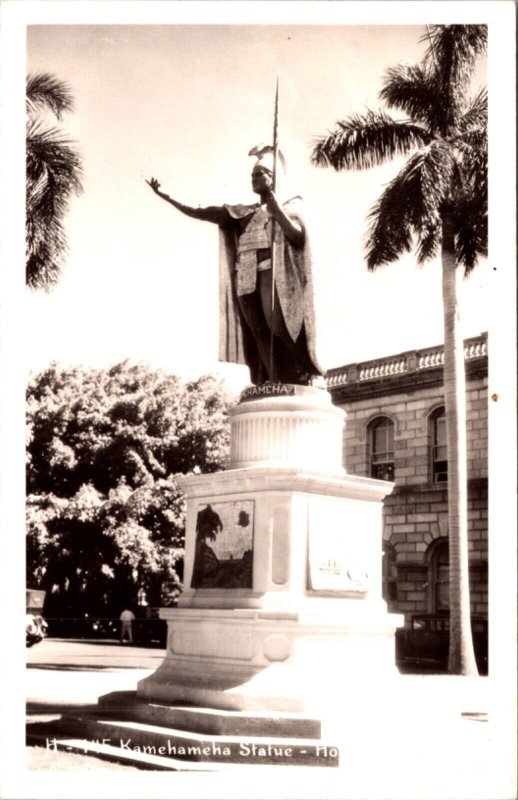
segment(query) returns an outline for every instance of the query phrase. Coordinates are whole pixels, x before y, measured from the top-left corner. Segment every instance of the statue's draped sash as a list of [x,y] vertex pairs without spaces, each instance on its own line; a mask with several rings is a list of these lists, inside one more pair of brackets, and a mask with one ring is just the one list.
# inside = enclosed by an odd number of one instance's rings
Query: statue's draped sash
[[[314,293],[311,250],[307,227],[302,212],[301,198],[297,196],[283,204],[283,209],[289,217],[303,226],[305,230],[305,245],[301,248],[293,247],[287,240],[280,226],[276,223],[276,248],[275,283],[284,320],[291,338],[296,341],[304,324],[310,358],[318,371],[322,372],[316,355]],[[220,304],[219,357],[222,361],[250,365],[252,383],[264,381],[260,366],[260,358],[252,337],[243,322],[237,299],[234,276],[237,255],[238,229],[237,225],[220,228],[219,264],[220,268]],[[259,207],[255,205],[225,206],[233,220],[237,221],[251,215]]]

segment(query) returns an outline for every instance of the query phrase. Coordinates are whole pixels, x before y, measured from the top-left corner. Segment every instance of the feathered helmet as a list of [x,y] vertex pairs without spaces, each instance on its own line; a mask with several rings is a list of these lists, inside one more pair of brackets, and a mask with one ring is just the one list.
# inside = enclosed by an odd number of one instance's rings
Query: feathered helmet
[[[274,168],[274,150],[273,146],[260,144],[253,147],[247,155],[257,157],[256,165],[263,167],[273,174]],[[286,172],[286,160],[283,154],[279,148],[277,148],[277,158],[278,156],[277,166],[281,165],[283,172]]]

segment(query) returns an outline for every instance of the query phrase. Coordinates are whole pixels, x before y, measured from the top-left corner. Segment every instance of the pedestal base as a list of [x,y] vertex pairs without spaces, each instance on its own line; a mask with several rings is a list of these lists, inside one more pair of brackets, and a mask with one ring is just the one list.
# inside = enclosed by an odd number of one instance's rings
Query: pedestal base
[[202,706],[232,710],[268,710],[288,712],[322,712],[356,693],[358,684],[370,673],[395,675],[394,631],[400,621],[397,615],[351,613],[348,620],[307,616],[278,612],[243,610],[178,609],[160,612],[168,622],[167,657],[155,673],[138,684],[138,696],[143,699],[165,702],[187,702]]

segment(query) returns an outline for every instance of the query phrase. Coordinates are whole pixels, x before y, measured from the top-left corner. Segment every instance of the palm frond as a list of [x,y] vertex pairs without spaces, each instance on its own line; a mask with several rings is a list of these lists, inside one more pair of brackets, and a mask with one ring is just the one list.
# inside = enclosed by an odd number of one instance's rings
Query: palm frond
[[480,255],[487,255],[488,237],[488,180],[487,141],[485,145],[472,146],[465,144],[463,148],[458,150],[459,156],[456,162],[448,208],[448,216],[452,220],[455,239],[456,262],[464,267],[466,275],[474,268]]
[[436,71],[447,77],[449,81],[465,85],[472,73],[477,59],[481,55],[486,52],[488,35],[487,25],[434,25],[427,27],[427,32],[422,37],[421,41],[429,41],[429,46],[425,56],[425,62],[434,65]]
[[479,203],[487,207],[488,181],[488,146],[487,115],[487,91],[483,88],[472,101],[461,122],[458,135],[452,139],[452,143],[457,149],[464,180],[468,187],[467,193],[477,198]]
[[28,287],[48,289],[58,282],[66,250],[66,239],[63,227],[63,221],[72,194],[79,194],[82,189],[81,178],[82,174],[81,159],[72,147],[72,143],[55,128],[45,128],[39,123],[30,122],[27,128],[26,151],[26,279]]
[[407,214],[396,210],[393,205],[391,187],[389,186],[373,207],[370,213],[371,224],[369,227],[366,246],[367,267],[371,271],[382,265],[394,262],[405,252],[410,252],[413,241],[411,225]]
[[437,256],[440,248],[440,228],[437,224],[426,229],[422,227],[416,242],[416,249],[417,263],[421,265]]
[[464,225],[456,232],[455,241],[456,259],[458,264],[464,267],[465,274],[468,275],[476,265],[480,256],[487,256],[488,252],[487,247],[488,230],[487,229],[487,217],[476,227],[472,225]]
[[455,237],[455,248],[457,264],[464,266],[465,274],[469,274],[476,264],[480,256],[487,256],[488,248],[488,223],[487,204],[480,203],[478,197],[468,196],[463,203],[458,203],[451,215]]
[[315,140],[311,158],[315,166],[330,166],[338,171],[348,169],[364,169],[379,165],[395,156],[408,153],[417,146],[425,144],[430,140],[426,129],[411,121],[396,121],[382,111],[376,112],[368,111],[362,115],[354,115],[343,121],[337,123],[337,129],[326,136]]
[[26,285],[31,289],[36,290],[43,289],[47,292],[58,283],[62,273],[60,262],[62,258],[56,259],[50,255],[48,248],[43,246],[35,252],[28,254],[26,261]]
[[28,114],[32,114],[37,111],[42,110],[50,110],[60,121],[64,112],[72,111],[74,106],[73,98],[69,86],[49,73],[36,73],[28,75],[26,87],[26,101]]
[[48,236],[35,246],[27,249],[26,264],[26,283],[29,288],[34,289],[43,289],[47,291],[57,284],[61,275],[61,268],[64,258],[65,248],[59,245]]
[[424,61],[425,65],[435,74],[438,94],[442,99],[438,117],[439,129],[443,136],[447,136],[452,130],[456,130],[464,110],[466,92],[477,58],[487,49],[487,25],[437,25],[427,27],[427,34],[421,38],[430,42]]
[[384,78],[383,87],[378,95],[383,100],[390,106],[406,112],[414,121],[420,121],[430,128],[433,117],[433,110],[437,102],[437,96],[436,85],[429,71],[419,65],[408,65],[400,64],[387,70]]
[[480,202],[487,202],[488,186],[488,147],[487,136],[484,132],[476,131],[465,135],[455,143],[457,147],[465,181],[467,182],[471,194],[478,196]]
[[39,123],[28,125],[26,146],[27,201],[32,204],[44,196],[47,191],[56,193],[55,201],[60,202],[67,199],[73,193],[79,194],[82,190],[81,178],[82,174],[82,166],[80,157],[73,148],[73,143],[58,130],[54,128],[45,128]]
[[468,107],[459,122],[459,131],[462,133],[472,131],[483,130],[487,131],[488,113],[488,97],[487,88],[483,87],[471,100]]
[[370,212],[371,223],[367,244],[367,266],[371,270],[395,260],[404,252],[410,250],[413,233],[417,240],[417,255],[419,264],[436,254],[440,241],[442,207],[449,194],[454,162],[452,148],[445,142],[435,141],[412,156],[395,178],[388,186]]

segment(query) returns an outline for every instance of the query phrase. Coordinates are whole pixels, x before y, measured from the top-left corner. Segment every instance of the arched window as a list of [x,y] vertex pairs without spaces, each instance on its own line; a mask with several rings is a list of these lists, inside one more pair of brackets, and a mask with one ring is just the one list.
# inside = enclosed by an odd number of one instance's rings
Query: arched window
[[429,572],[428,577],[429,599],[429,609],[431,613],[449,612],[449,547],[447,538],[443,538],[433,543],[429,549]]
[[383,546],[382,573],[382,595],[384,600],[388,603],[393,602],[397,600],[397,575],[396,552],[394,545],[384,541]]
[[447,482],[448,476],[448,469],[446,439],[446,420],[444,407],[441,407],[431,414],[430,421],[431,455],[432,469],[432,477],[433,483],[442,483]]
[[387,417],[378,417],[370,423],[368,432],[369,452],[370,476],[382,480],[392,481],[394,477],[394,423]]

